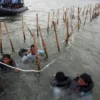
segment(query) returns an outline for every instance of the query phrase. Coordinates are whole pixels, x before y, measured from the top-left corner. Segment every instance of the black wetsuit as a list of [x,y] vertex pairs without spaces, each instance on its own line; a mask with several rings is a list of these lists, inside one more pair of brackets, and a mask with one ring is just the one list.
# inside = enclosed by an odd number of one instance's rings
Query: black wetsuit
[[[90,91],[91,91],[94,86],[94,84],[92,80],[91,81],[87,86],[78,86],[77,81],[79,80],[79,77],[76,78],[72,81],[75,81],[76,83],[76,91],[78,87],[79,88],[79,92],[83,92],[86,93]],[[74,85],[75,85],[75,84],[74,83]]]
[[[0,66],[1,72],[5,73],[3,72],[7,72],[11,71],[11,68],[8,67],[0,63]],[[15,67],[16,67],[16,64],[14,60],[13,59],[11,60],[9,65]],[[1,58],[0,62],[4,63],[3,62],[3,60]]]
[[70,83],[71,83],[71,79],[70,78],[66,76],[63,81],[57,81],[55,78],[55,76],[52,82],[52,86],[63,87],[69,87]]

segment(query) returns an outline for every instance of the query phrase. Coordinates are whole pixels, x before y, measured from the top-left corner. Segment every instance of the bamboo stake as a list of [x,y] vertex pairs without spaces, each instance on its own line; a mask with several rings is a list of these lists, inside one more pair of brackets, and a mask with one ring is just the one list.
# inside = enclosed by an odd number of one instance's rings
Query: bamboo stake
[[1,28],[2,30],[1,25],[1,21],[0,23],[0,50],[1,54],[3,54],[2,43],[2,31]]
[[99,4],[99,15],[100,13],[100,2]]
[[74,12],[74,8],[73,6],[72,15],[72,19],[75,19]]
[[46,58],[48,58],[48,54],[46,49],[46,45],[43,38],[42,33],[40,26],[39,27],[40,35],[42,43],[43,48],[46,55]]
[[80,15],[81,9],[79,9],[79,19],[81,25],[81,20]]
[[91,5],[90,8],[90,22],[92,22],[91,13]]
[[78,26],[78,23],[73,30],[69,35],[69,39],[70,37],[74,31]]
[[82,14],[83,17],[85,12],[86,7],[85,5],[84,10]]
[[51,28],[53,24],[54,16],[55,12],[53,11],[52,21]]
[[37,28],[37,37],[39,37],[38,28],[38,14],[36,14],[36,18]]
[[84,23],[84,27],[86,22],[88,12],[88,8],[87,7],[86,15]]
[[27,28],[31,35],[32,37],[33,35],[31,31],[27,25],[25,21],[25,24]]
[[65,41],[68,42],[69,36],[69,25],[68,18],[66,18],[66,29],[67,29],[66,33],[66,37]]
[[37,65],[38,70],[40,70],[40,60],[38,56],[38,50],[36,40],[35,33],[33,31],[33,39],[36,51],[36,55]]
[[58,8],[57,15],[57,26],[59,23],[59,10]]
[[70,19],[71,23],[71,30],[73,33],[73,30],[72,19],[73,12],[71,10],[71,15]]
[[65,23],[65,15],[64,6],[63,9],[63,20]]
[[22,27],[23,33],[24,43],[26,39],[24,28],[23,15],[22,17]]
[[78,31],[80,28],[80,15],[79,6],[78,9]]
[[95,10],[95,14],[96,12],[96,5],[95,3],[95,9],[94,7]]
[[67,15],[65,10],[65,18],[64,22],[66,22],[66,17]]
[[98,5],[98,15],[99,13],[99,3]]
[[49,28],[50,16],[50,12],[48,12],[48,20],[47,31],[49,34]]
[[8,29],[5,21],[4,23],[6,30],[8,36],[11,46],[13,53],[15,51],[14,48],[12,41],[9,34]]
[[53,23],[55,35],[57,46],[59,52],[60,50],[60,46],[59,45],[57,33],[56,29],[56,25],[54,21],[53,22]]

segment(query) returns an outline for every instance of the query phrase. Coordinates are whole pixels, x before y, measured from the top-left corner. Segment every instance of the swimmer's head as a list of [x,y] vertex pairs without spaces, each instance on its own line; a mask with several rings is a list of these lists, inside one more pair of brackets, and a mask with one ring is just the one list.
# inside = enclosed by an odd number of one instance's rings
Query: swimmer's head
[[85,73],[81,75],[80,76],[78,81],[78,85],[81,86],[86,86],[91,83],[92,80],[90,75],[89,75]]
[[57,72],[55,77],[56,81],[61,82],[62,80],[63,82],[65,78],[65,74],[62,72]]

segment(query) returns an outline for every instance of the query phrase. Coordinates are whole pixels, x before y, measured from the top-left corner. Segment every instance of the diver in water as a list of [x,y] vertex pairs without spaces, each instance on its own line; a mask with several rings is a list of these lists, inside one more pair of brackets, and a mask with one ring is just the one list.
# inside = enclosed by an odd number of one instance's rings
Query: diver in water
[[68,95],[70,95],[72,99],[73,100],[92,100],[92,90],[94,86],[94,84],[90,75],[86,73],[83,73],[83,74],[78,77],[77,77],[74,79],[73,79],[69,88],[69,91],[67,91],[68,93]]
[[[1,64],[2,62],[3,63],[11,66],[16,67],[16,63],[15,62],[11,57],[9,54],[4,54],[2,58],[0,59],[0,63],[1,61],[0,66],[0,68],[2,73],[7,72],[11,72],[9,71],[13,70],[5,65]],[[17,67],[15,71],[17,72],[18,71]]]
[[67,96],[67,100],[92,100],[92,90],[94,86],[94,84],[90,75],[85,73],[74,79],[69,78],[71,77],[65,76],[63,72],[58,72],[54,77],[53,81],[52,82],[52,86],[55,87],[55,86],[58,87],[65,87],[63,88],[53,88],[53,91],[54,97],[57,97],[57,100],[60,98],[61,98],[65,99]]
[[75,78],[72,83],[71,86],[71,88],[75,89],[75,91],[80,93],[80,95],[85,96],[83,95],[87,95],[91,93],[94,86],[94,84],[92,80],[90,75],[85,73],[81,75],[80,76]]
[[67,76],[64,76],[66,75],[62,72],[57,72],[53,79],[52,84],[52,86],[61,87],[69,87],[71,80],[72,79]]
[[[34,43],[32,46],[31,44],[30,50],[24,49],[20,49],[19,54],[19,56],[23,57],[22,58],[22,62],[27,62],[28,60],[31,61],[35,61],[36,57],[36,49]],[[38,55],[40,56],[44,56],[44,51],[40,50],[38,50]]]
[[71,82],[71,78],[67,77],[69,76],[64,76],[66,75],[62,72],[60,71],[56,73],[53,77],[52,82],[51,80],[52,89],[54,100],[58,100],[59,99],[63,96],[64,92],[63,90],[68,88]]

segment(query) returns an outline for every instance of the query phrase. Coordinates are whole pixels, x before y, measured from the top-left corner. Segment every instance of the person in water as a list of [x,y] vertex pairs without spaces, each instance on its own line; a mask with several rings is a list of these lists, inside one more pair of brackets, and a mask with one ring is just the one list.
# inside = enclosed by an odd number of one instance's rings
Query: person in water
[[[15,62],[11,57],[9,54],[4,54],[2,58],[1,57],[0,62],[1,62],[8,65],[15,67],[16,67],[16,63]],[[7,66],[0,63],[0,67],[1,71],[1,72],[5,73],[3,72],[7,72],[11,71],[11,68],[7,67]],[[15,71],[17,72],[18,71],[17,67]]]
[[81,96],[85,96],[86,95],[91,94],[92,90],[94,86],[94,84],[90,75],[86,73],[84,73],[78,77],[76,77],[73,81],[71,85],[71,88],[75,89],[76,92],[80,93]]
[[[22,58],[22,62],[25,62],[29,60],[34,61],[36,56],[36,48],[35,48],[35,45],[33,44],[31,45],[30,50],[27,50],[27,49],[22,49],[19,51],[19,56],[23,56]],[[38,54],[39,56],[44,56],[44,51],[41,50],[38,50]],[[24,55],[24,56],[23,55]]]
[[[67,76],[65,76],[63,72],[57,72],[56,75],[55,75],[51,85],[53,86],[53,91],[54,97],[58,98],[56,99],[62,98],[66,98],[66,96],[68,100],[92,100],[92,90],[94,86],[94,84],[90,75],[85,73],[84,73],[78,77],[77,77],[73,79]],[[63,87],[65,88],[60,88]],[[56,87],[58,88],[55,88]]]
[[69,87],[71,80],[72,79],[67,76],[64,76],[66,75],[62,72],[57,72],[53,79],[52,84],[52,86],[61,87]]
[[51,80],[52,89],[54,100],[56,100],[60,99],[63,95],[63,91],[64,89],[68,89],[69,86],[71,81],[71,78],[70,78],[63,73],[63,72],[60,71],[56,73],[53,77],[52,82]]

